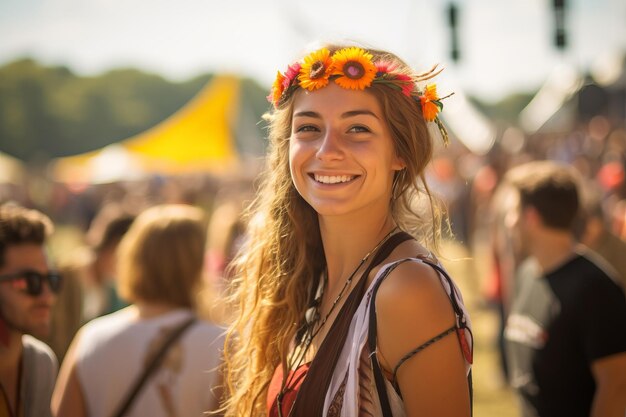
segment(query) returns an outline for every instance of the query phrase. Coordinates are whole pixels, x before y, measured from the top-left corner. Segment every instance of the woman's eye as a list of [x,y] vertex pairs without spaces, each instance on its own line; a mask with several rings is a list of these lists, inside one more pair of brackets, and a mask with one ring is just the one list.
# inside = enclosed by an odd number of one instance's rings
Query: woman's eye
[[364,126],[356,125],[358,126],[352,126],[349,130],[349,132],[356,133],[363,133],[365,132],[369,133],[370,131],[371,130]]
[[298,132],[315,132],[319,130],[314,126],[312,125],[303,125],[298,127],[297,127],[295,131]]

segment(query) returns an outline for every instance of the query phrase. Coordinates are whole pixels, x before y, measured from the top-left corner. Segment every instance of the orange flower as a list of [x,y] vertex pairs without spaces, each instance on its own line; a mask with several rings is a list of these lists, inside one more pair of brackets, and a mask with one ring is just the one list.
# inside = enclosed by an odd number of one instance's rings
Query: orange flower
[[435,120],[437,114],[441,111],[442,105],[438,96],[436,88],[436,84],[430,84],[432,85],[427,85],[423,94],[419,96],[422,108],[422,112],[425,120],[430,122]]
[[268,100],[276,106],[278,105],[283,92],[285,88],[283,84],[285,77],[279,70],[278,72],[270,93],[267,98]]
[[332,60],[330,56],[330,52],[325,48],[323,48],[310,54],[304,58],[304,62],[301,67],[298,79],[301,87],[310,91],[312,91],[326,86],[330,75],[332,64]]
[[343,88],[358,90],[362,90],[370,86],[376,75],[377,70],[375,65],[372,62],[372,55],[361,48],[355,47],[349,47],[336,51],[333,56],[333,75],[340,75],[334,81]]

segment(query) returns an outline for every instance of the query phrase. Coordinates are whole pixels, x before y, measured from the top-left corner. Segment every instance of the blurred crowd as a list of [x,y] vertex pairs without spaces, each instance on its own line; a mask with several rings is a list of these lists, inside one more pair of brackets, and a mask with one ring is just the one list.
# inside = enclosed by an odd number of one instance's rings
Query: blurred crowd
[[[0,203],[12,202],[38,210],[51,218],[57,229],[47,245],[54,267],[63,278],[63,285],[56,295],[56,303],[52,310],[51,330],[39,338],[51,347],[60,363],[71,350],[79,350],[70,358],[77,367],[62,366],[61,379],[71,386],[73,371],[87,372],[86,361],[97,353],[95,348],[76,342],[70,347],[82,326],[105,316],[136,308],[133,314],[145,320],[175,310],[170,322],[176,324],[189,315],[205,322],[220,325],[226,322],[229,314],[225,306],[229,276],[227,266],[244,239],[245,227],[242,214],[254,195],[254,183],[251,179],[211,177],[200,175],[170,178],[154,176],[142,180],[94,185],[53,183],[43,175],[35,175],[20,184],[0,184]],[[516,247],[512,233],[510,215],[516,204],[505,178],[510,170],[529,161],[550,160],[573,166],[581,177],[581,206],[574,231],[577,240],[598,252],[616,272],[620,285],[626,286],[626,149],[626,130],[622,122],[597,115],[561,131],[541,131],[529,135],[514,127],[503,128],[494,146],[486,155],[474,155],[458,142],[440,150],[429,171],[429,185],[445,202],[450,220],[450,234],[446,237],[462,243],[472,255],[485,265],[483,276],[466,278],[478,284],[484,304],[498,310],[501,320],[501,368],[505,376],[509,367],[504,347],[504,329],[514,296],[515,278],[525,254]],[[144,256],[158,268],[173,268],[170,279],[182,279],[179,274],[196,274],[199,281],[188,284],[190,302],[171,301],[166,294],[145,293],[135,287],[120,295],[120,256],[140,262],[133,273],[140,275],[142,255],[118,250],[129,234],[159,233],[151,223],[166,223],[169,219],[189,221],[202,231],[202,237],[193,241],[197,247],[190,247],[190,239],[176,240],[174,233],[165,237],[171,245]],[[211,348],[210,338],[220,338],[209,324],[195,336],[207,354],[219,358],[219,349]],[[184,269],[174,258],[188,256],[200,250],[202,261],[198,271]],[[196,207],[193,212],[150,211],[157,207]],[[162,390],[160,401],[170,407],[174,393]],[[208,390],[220,386],[216,379],[199,382]],[[97,321],[88,331],[92,334],[107,325]],[[199,361],[197,367],[215,367],[217,362]],[[57,406],[62,407],[68,399],[60,395]],[[90,404],[90,393],[83,393],[85,404]],[[132,316],[119,321],[133,322]],[[182,227],[169,232],[181,233]],[[134,245],[142,241],[136,235]],[[126,277],[122,285],[130,285]],[[135,224],[139,217],[144,223]]]

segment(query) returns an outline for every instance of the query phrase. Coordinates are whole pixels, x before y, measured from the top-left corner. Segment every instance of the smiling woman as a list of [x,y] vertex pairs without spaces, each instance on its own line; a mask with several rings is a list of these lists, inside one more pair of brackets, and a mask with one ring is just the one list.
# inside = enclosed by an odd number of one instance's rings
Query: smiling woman
[[299,194],[319,214],[351,214],[355,216],[369,217],[374,204],[383,210],[387,210],[391,196],[391,187],[394,173],[404,168],[404,164],[395,153],[389,131],[383,120],[382,111],[375,97],[364,91],[351,91],[332,84],[314,94],[303,90],[296,93],[293,122],[290,143],[290,170],[294,185]]
[[[355,47],[329,46],[313,52],[279,73],[269,98],[275,108],[270,114],[270,151],[264,185],[251,208],[247,240],[237,260],[234,298],[241,312],[229,330],[225,353],[229,394],[227,416],[310,416],[405,415],[470,416],[471,410],[469,375],[472,352],[471,327],[458,290],[426,245],[435,247],[441,219],[424,178],[424,169],[432,157],[433,142],[426,124],[434,122],[446,140],[446,131],[437,117],[442,105],[434,85],[422,85],[437,74],[434,68],[423,74],[416,74],[394,54]],[[430,204],[432,219],[423,219],[412,210],[417,198]]]

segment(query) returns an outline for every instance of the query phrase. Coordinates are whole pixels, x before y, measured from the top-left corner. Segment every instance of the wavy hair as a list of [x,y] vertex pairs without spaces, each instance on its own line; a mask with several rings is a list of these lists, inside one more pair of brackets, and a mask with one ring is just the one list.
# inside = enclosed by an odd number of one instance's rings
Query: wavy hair
[[[225,416],[262,416],[267,413],[266,406],[267,387],[279,363],[286,369],[290,346],[303,320],[313,289],[317,287],[325,262],[317,214],[299,194],[293,185],[289,170],[289,144],[292,126],[293,102],[293,96],[265,116],[269,124],[269,145],[267,163],[257,196],[247,211],[247,241],[232,266],[234,273],[231,302],[237,314],[227,333],[225,348],[225,368],[226,389]],[[410,232],[423,243],[430,242],[435,249],[441,223],[441,211],[426,185],[424,170],[433,154],[433,141],[423,117],[419,101],[403,95],[401,91],[379,84],[373,84],[367,90],[378,99],[391,132],[396,152],[406,164],[406,168],[397,172],[393,182],[393,195],[390,206],[394,219],[401,228]],[[416,74],[401,60],[391,53],[369,49],[375,60],[384,59],[397,64],[397,70],[411,76],[418,82],[427,80],[436,75],[434,69],[422,74]],[[416,205],[416,201],[425,201],[430,209],[424,216]],[[345,46],[328,45],[331,53]]]

